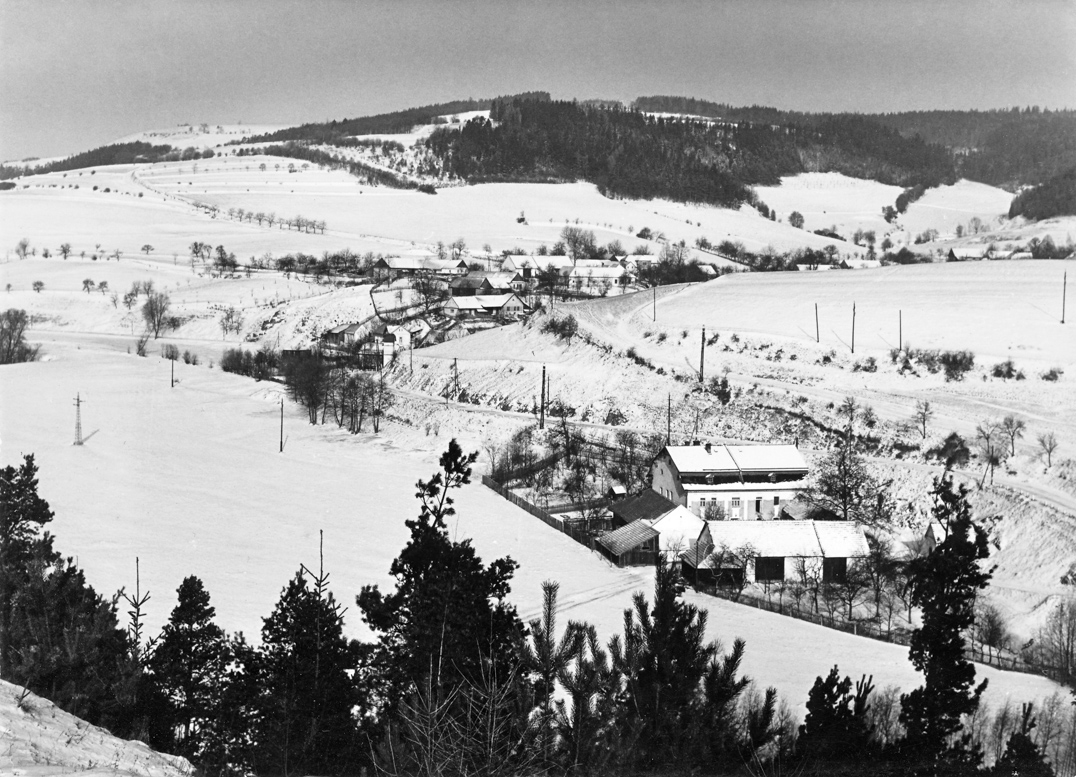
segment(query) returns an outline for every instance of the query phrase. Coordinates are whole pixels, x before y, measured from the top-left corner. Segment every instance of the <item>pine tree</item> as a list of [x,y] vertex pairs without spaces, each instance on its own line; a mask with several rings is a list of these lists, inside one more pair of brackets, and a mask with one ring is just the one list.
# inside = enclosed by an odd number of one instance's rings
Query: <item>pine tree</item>
[[981,753],[970,744],[970,737],[966,735],[949,744],[962,728],[961,716],[973,713],[987,684],[986,680],[973,688],[976,668],[964,656],[964,633],[974,620],[974,604],[977,593],[988,585],[992,573],[980,568],[979,562],[988,557],[987,534],[973,522],[965,485],[955,490],[950,477],[934,481],[933,518],[945,527],[948,536],[930,555],[911,561],[908,567],[913,604],[922,610],[922,626],[914,631],[911,639],[910,660],[925,677],[925,684],[902,697],[900,719],[908,734],[899,747],[901,752],[938,771],[972,769],[981,761]]
[[23,583],[43,526],[52,520],[53,514],[47,502],[37,494],[37,468],[33,454],[27,454],[18,469],[10,465],[0,470],[0,676],[9,679],[11,670],[12,648],[10,636],[12,613],[18,590]]
[[477,452],[465,456],[454,439],[440,459],[442,469],[427,482],[419,480],[417,496],[423,505],[417,519],[406,521],[412,537],[390,567],[390,574],[397,579],[396,590],[386,595],[375,586],[365,586],[356,600],[366,623],[381,636],[372,651],[372,665],[385,681],[384,693],[390,710],[415,688],[430,687],[442,699],[463,682],[481,684],[491,668],[502,681],[518,669],[523,629],[514,607],[505,601],[517,563],[506,557],[485,566],[468,540],[456,543],[449,538],[445,520],[455,513],[451,491],[470,482],[471,464],[477,459]]
[[699,728],[701,707],[700,684],[717,646],[704,641],[707,613],[681,600],[684,586],[677,572],[662,560],[656,567],[654,602],[652,609],[641,592],[634,596],[634,609],[625,610],[623,649],[616,636],[610,644],[613,665],[623,678],[623,713],[621,727],[626,741],[633,742],[643,766],[685,763],[691,758]]
[[582,640],[578,625],[571,622],[558,643],[556,631],[557,597],[559,583],[547,580],[542,584],[543,596],[543,618],[530,621],[530,641],[524,644],[522,654],[524,667],[531,676],[535,697],[539,704],[536,724],[539,746],[547,761],[551,760],[554,741],[554,711],[553,698],[556,682],[577,652],[577,647]]
[[873,689],[870,679],[864,677],[856,685],[855,695],[851,693],[852,683],[849,677],[841,678],[835,665],[826,678],[817,677],[809,694],[805,723],[800,726],[797,750],[801,757],[810,761],[835,762],[862,762],[872,756],[871,739],[872,730],[866,719],[869,695]]
[[1055,772],[1031,737],[1031,732],[1037,726],[1032,716],[1032,704],[1023,705],[1020,730],[1013,732],[1008,741],[1004,755],[995,765],[992,772],[995,777],[1054,777]]
[[216,740],[223,698],[222,688],[230,660],[229,644],[222,629],[214,623],[215,609],[210,603],[210,597],[199,578],[191,576],[184,579],[177,591],[178,601],[156,644],[150,659],[149,668],[158,687],[168,700],[175,737],[174,752],[199,763],[206,759],[209,742]]
[[270,773],[334,773],[357,764],[358,725],[351,712],[362,701],[352,674],[358,665],[358,645],[342,636],[343,612],[327,589],[327,575],[315,575],[302,568],[283,591],[273,613],[263,622],[261,647],[253,664],[260,695],[256,702],[253,758],[255,771]]
[[614,725],[616,706],[615,691],[617,687],[615,673],[610,665],[608,653],[601,647],[595,628],[588,624],[576,624],[576,638],[572,646],[574,650],[567,665],[558,672],[557,678],[570,700],[570,707],[562,700],[555,701],[555,719],[560,748],[565,767],[571,772],[601,771],[612,758],[617,746]]
[[96,593],[72,559],[63,557],[54,549],[52,536],[40,531],[54,516],[46,500],[38,496],[37,468],[32,455],[26,455],[20,468],[9,466],[0,471],[0,678],[25,687],[57,704],[62,709],[123,736],[130,735],[135,703],[131,690],[137,678],[132,678],[126,634],[118,627],[115,598],[107,600]]

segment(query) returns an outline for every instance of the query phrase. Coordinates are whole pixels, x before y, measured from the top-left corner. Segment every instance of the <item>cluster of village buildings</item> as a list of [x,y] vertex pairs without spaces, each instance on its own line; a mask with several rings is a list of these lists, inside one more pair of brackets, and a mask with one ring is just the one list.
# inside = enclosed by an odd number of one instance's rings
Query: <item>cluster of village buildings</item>
[[[573,260],[565,256],[532,256],[510,255],[502,259],[489,257],[481,261],[471,256],[470,263],[463,258],[441,258],[434,256],[381,257],[373,266],[374,278],[380,282],[390,282],[402,278],[428,278],[438,283],[444,294],[436,309],[446,317],[461,322],[504,322],[516,320],[529,312],[536,296],[548,290],[548,286],[539,287],[539,273],[555,271],[557,293],[570,293],[585,296],[603,296],[637,290],[639,262],[646,262],[650,258],[628,256]],[[431,329],[421,320],[395,326],[383,324],[372,327],[369,321],[345,323],[321,333],[321,344],[330,350],[348,348],[361,339],[360,360],[375,368],[390,360],[394,354],[418,344]],[[473,269],[483,261],[489,266],[486,270]]]
[[613,530],[597,538],[598,549],[617,565],[652,564],[659,557],[679,566],[686,578],[704,585],[779,582],[811,575],[825,582],[842,582],[850,566],[870,552],[861,527],[796,498],[807,487],[808,465],[797,448],[791,445],[725,445],[719,444],[666,445],[652,464],[652,488],[611,505]]

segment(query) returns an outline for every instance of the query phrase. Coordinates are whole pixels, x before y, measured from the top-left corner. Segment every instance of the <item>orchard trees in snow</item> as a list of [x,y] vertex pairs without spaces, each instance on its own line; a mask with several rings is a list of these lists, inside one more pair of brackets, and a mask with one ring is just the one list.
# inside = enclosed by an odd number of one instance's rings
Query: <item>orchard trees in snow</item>
[[158,338],[162,330],[167,329],[169,322],[170,298],[165,292],[155,292],[151,290],[147,292],[147,299],[142,308],[142,314],[147,326],[148,330],[152,332],[154,339]]

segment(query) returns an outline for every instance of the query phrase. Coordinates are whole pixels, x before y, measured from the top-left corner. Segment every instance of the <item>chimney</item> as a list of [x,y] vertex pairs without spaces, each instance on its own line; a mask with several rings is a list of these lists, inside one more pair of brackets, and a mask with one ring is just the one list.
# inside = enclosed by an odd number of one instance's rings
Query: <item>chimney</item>
[[707,454],[711,454],[712,452],[712,445],[710,442],[706,442],[705,446],[705,450]]

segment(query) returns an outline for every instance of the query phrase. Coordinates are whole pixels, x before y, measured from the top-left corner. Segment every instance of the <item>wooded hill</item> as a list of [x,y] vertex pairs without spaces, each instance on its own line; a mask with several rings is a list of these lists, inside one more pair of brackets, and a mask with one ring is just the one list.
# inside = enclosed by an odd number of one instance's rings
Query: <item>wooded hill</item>
[[1039,186],[1021,193],[1012,201],[1008,217],[1023,216],[1030,220],[1039,220],[1064,215],[1076,215],[1076,166],[1043,183]]
[[81,169],[99,166],[130,164],[137,162],[177,161],[214,157],[214,152],[210,149],[203,151],[191,148],[180,150],[167,145],[154,145],[139,141],[113,144],[78,153],[60,160],[38,165],[0,165],[0,181],[26,175],[41,174]]
[[1076,164],[1076,110],[1043,110],[1038,107],[977,111],[938,110],[872,114],[835,114],[786,111],[764,106],[739,107],[686,97],[651,96],[638,98],[632,106],[641,111],[689,114],[720,119],[728,122],[819,127],[829,122],[854,117],[895,130],[904,138],[920,138],[928,143],[945,147],[959,176],[1012,190],[1022,185],[1039,184]]
[[476,118],[461,129],[437,129],[425,143],[442,161],[446,170],[471,182],[505,181],[588,180],[607,195],[636,198],[665,197],[674,200],[732,206],[756,201],[750,185],[779,183],[781,176],[810,171],[834,171],[902,186],[932,186],[956,180],[956,171],[949,153],[939,146],[904,137],[888,128],[858,116],[830,117],[814,126],[737,123],[650,116],[640,111],[621,107],[523,97],[499,98],[491,103],[491,121]]

